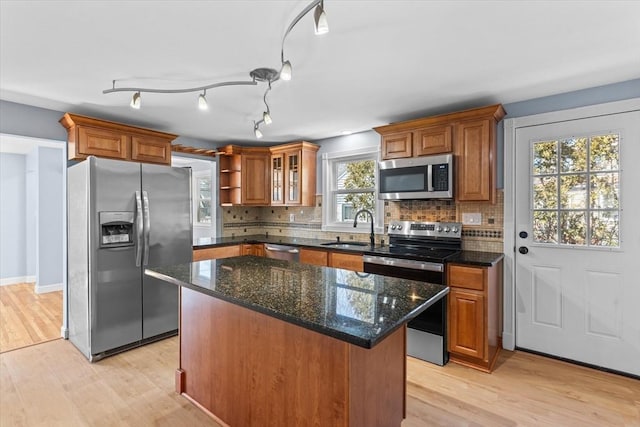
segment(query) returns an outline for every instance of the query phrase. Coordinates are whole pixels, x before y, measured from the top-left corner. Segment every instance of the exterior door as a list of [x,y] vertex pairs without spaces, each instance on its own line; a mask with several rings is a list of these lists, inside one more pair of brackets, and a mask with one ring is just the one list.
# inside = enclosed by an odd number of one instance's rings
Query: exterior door
[[640,257],[640,165],[640,110],[630,112],[517,128],[515,135],[515,266],[515,346],[640,376],[640,280],[638,264]]

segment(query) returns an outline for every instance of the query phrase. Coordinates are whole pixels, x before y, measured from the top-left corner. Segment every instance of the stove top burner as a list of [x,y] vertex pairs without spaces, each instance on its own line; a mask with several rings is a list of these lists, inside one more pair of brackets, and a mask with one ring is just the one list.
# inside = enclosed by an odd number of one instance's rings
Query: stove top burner
[[462,224],[455,222],[425,222],[403,221],[394,221],[389,222],[388,234],[391,236],[404,236],[427,237],[444,237],[456,239],[461,239]]
[[396,257],[443,262],[447,259],[461,250],[461,236],[462,224],[449,222],[423,222],[401,221],[390,221],[389,226],[389,244],[388,253]]

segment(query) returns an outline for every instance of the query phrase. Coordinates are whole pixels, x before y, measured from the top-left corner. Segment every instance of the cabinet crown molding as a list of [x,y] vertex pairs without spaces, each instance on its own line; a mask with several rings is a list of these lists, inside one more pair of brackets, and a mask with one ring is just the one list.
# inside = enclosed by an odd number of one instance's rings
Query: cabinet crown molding
[[94,127],[98,128],[109,129],[126,133],[132,133],[172,140],[176,139],[179,135],[154,130],[115,122],[69,113],[65,113],[59,121],[68,131],[72,129],[77,125]]
[[408,131],[444,123],[449,123],[480,118],[486,118],[492,115],[497,123],[507,114],[501,104],[495,104],[493,105],[444,114],[394,123],[372,128],[381,135],[386,135],[398,132]]

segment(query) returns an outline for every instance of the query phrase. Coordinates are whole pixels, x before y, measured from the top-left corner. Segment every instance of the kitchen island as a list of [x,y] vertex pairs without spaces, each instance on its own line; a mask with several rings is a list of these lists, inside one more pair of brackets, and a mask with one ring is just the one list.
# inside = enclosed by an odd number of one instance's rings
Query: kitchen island
[[256,426],[273,425],[400,426],[405,413],[406,349],[406,322],[446,295],[448,287],[439,285],[258,257],[244,256],[147,269],[145,273],[181,287],[180,322],[180,365],[176,375],[176,390],[223,424],[231,426]]

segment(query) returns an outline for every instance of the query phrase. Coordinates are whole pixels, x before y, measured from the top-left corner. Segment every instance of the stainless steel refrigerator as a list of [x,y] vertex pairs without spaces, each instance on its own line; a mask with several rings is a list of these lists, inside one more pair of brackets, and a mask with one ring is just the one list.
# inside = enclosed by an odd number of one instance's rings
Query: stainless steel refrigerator
[[151,341],[175,334],[178,328],[178,287],[144,275],[144,268],[192,262],[191,169],[104,159],[92,156],[68,168],[68,288],[69,340],[91,361]]

